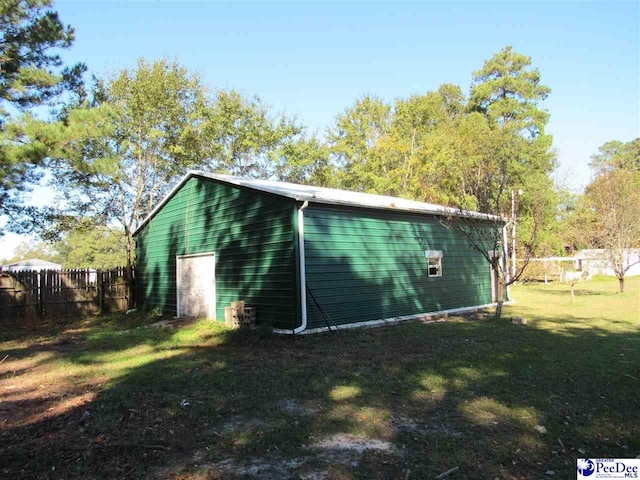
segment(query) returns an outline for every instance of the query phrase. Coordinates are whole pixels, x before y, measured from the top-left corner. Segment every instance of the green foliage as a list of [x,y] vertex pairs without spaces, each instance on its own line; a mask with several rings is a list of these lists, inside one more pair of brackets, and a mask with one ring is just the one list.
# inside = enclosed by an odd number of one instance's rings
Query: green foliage
[[598,237],[597,216],[584,195],[572,195],[563,203],[559,209],[557,220],[558,232],[558,236],[568,253],[572,254],[581,249],[596,248],[600,248]]
[[[41,173],[36,167],[44,157],[39,149],[41,142],[24,146],[22,137],[6,125],[7,120],[18,112],[37,106],[49,104],[55,98],[65,91],[74,91],[82,95],[81,77],[85,70],[84,64],[64,68],[59,51],[70,47],[74,39],[73,28],[62,24],[56,12],[50,9],[52,2],[48,0],[0,0],[0,215],[8,215],[10,222],[17,222],[24,211],[21,195],[41,178]],[[25,147],[18,154],[15,146]],[[28,123],[33,120],[28,116],[24,121]]]
[[547,112],[539,108],[538,103],[546,98],[550,92],[550,88],[540,84],[541,77],[538,69],[531,69],[531,58],[513,51],[511,46],[507,46],[484,63],[483,67],[474,73],[474,80],[469,101],[469,108],[484,113],[494,124],[503,125],[516,123],[520,129],[527,131],[529,136],[534,137],[544,133],[544,129],[549,117]]
[[28,108],[46,103],[65,89],[76,85],[79,75],[85,70],[81,64],[70,68],[62,68],[63,63],[58,50],[69,48],[74,40],[74,30],[69,26],[63,25],[56,12],[50,9],[52,4],[51,0],[0,0],[0,126],[9,113],[5,108]]
[[175,62],[162,60],[151,63],[141,59],[136,68],[131,70],[125,69],[115,76],[95,82],[91,100],[80,107],[70,111],[65,120],[64,137],[50,153],[55,174],[54,185],[64,195],[68,216],[79,218],[90,218],[96,226],[117,222],[125,231],[127,259],[132,260],[134,250],[131,235],[138,223],[168,191],[177,178],[200,161],[206,148],[201,125],[206,121],[208,106],[206,92],[199,79]]
[[64,268],[83,268],[108,269],[124,265],[127,263],[126,238],[123,231],[118,229],[91,225],[82,222],[79,227],[66,234],[63,240],[56,243],[55,248],[59,252],[58,257],[61,261]]
[[[391,105],[374,96],[363,96],[337,118],[327,137],[332,156],[329,163],[336,171],[328,185],[380,194],[387,194],[451,206],[463,210],[474,210],[511,218],[511,192],[523,190],[524,194],[517,198],[518,224],[518,240],[528,256],[536,249],[545,226],[553,224],[558,198],[550,175],[555,167],[552,138],[544,132],[549,116],[539,105],[551,93],[549,88],[541,84],[540,72],[531,67],[531,59],[506,47],[484,63],[484,67],[475,73],[469,100],[465,98],[460,87],[448,84],[441,85],[438,90],[397,100]],[[490,259],[502,242],[502,223],[498,222],[489,230],[481,222],[471,230],[465,227],[471,241]],[[551,235],[546,235],[545,241],[549,244]]]
[[12,257],[0,260],[0,264],[6,264],[24,260],[36,258],[61,264],[65,268],[84,268],[107,269],[124,265],[126,261],[126,239],[123,231],[118,229],[94,225],[87,221],[80,221],[75,228],[64,235],[62,239],[56,242],[32,241],[24,241],[17,246]]
[[329,185],[355,191],[374,192],[380,192],[376,185],[384,174],[384,158],[377,154],[377,149],[381,141],[386,138],[389,132],[392,115],[391,107],[378,97],[366,95],[357,100],[352,107],[347,108],[344,113],[337,116],[335,124],[328,132],[328,143],[333,157],[332,161],[336,168],[335,176]]
[[[505,47],[475,72],[468,100],[459,86],[446,84],[433,91],[388,103],[372,95],[364,95],[337,117],[324,142],[306,132],[295,120],[273,112],[257,97],[249,97],[232,90],[207,91],[199,79],[174,61],[140,61],[137,67],[95,82],[89,99],[64,111],[60,123],[45,124],[25,115],[6,130],[11,141],[1,144],[7,158],[24,169],[14,177],[4,173],[6,182],[19,187],[26,175],[38,173],[28,166],[47,158],[66,208],[42,218],[43,223],[56,219],[55,232],[70,231],[79,218],[90,218],[95,225],[117,225],[124,229],[129,260],[133,256],[132,232],[182,174],[193,168],[252,177],[271,178],[403,197],[452,206],[464,210],[477,210],[503,217],[511,217],[511,191],[525,191],[517,200],[519,242],[529,254],[543,241],[546,249],[557,249],[555,238],[557,196],[550,175],[555,165],[551,136],[544,133],[549,114],[539,105],[550,94],[530,58]],[[495,250],[502,237],[497,222],[487,253]]]
[[[217,92],[210,105],[203,128],[203,133],[207,149],[198,166],[206,170],[248,177],[268,177],[274,174],[274,166],[270,155],[281,147],[295,149],[299,137],[304,130],[292,120],[283,115],[274,117],[270,114],[269,109],[258,97],[246,97],[233,90],[227,91],[222,90]],[[298,148],[303,148],[304,142]]]
[[591,157],[592,161],[591,166],[594,171],[599,174],[618,169],[640,171],[640,138],[635,139],[626,143],[618,141],[611,141],[606,143],[600,147],[598,152]]
[[269,156],[273,167],[273,173],[278,179],[292,183],[326,185],[331,183],[333,170],[329,164],[329,148],[316,138],[302,134],[294,139],[283,143],[271,152]]
[[532,210],[540,193],[548,200],[548,212],[553,210],[553,186],[549,176],[555,165],[551,137],[543,133],[549,115],[537,105],[548,96],[549,89],[541,84],[539,71],[530,68],[530,58],[514,52],[508,46],[485,63],[484,67],[475,74],[469,102],[457,85],[443,84],[437,91],[396,100],[392,107],[377,97],[364,96],[337,118],[327,137],[332,153],[331,162],[337,170],[336,186],[375,193],[398,195],[420,200],[503,215],[510,212],[510,189],[521,189],[532,192],[531,201],[523,198],[523,210]]
[[188,170],[196,169],[256,177],[277,177],[299,181],[320,171],[326,163],[326,150],[315,138],[307,136],[303,128],[283,115],[273,117],[258,97],[246,97],[235,91],[218,91],[212,96],[198,78],[175,61],[161,60],[151,62],[141,59],[135,68],[123,70],[114,76],[95,80],[89,99],[65,111],[59,123],[49,124],[25,117],[11,126],[14,142],[11,155],[47,159],[47,165],[54,173],[52,182],[64,200],[62,209],[50,209],[39,217],[49,239],[74,229],[79,219],[88,219],[95,225],[116,225],[124,231],[128,262],[133,260],[133,233],[141,221],[159,202]]
[[60,256],[55,247],[50,244],[40,241],[34,241],[28,240],[20,243],[15,248],[12,256],[0,260],[0,264],[8,264],[31,259],[38,259],[56,263],[60,263]]

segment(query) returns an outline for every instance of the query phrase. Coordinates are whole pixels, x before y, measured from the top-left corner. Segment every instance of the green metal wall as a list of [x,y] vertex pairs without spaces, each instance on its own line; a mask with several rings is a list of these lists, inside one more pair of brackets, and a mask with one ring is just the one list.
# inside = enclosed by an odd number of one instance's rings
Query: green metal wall
[[224,184],[203,177],[191,177],[137,235],[137,251],[136,272],[139,305],[146,308],[158,307],[167,312],[176,312],[176,256],[204,252],[214,252],[216,256],[216,310],[218,319],[224,320],[224,309],[231,301],[243,300],[255,305],[258,323],[273,323],[276,328],[294,328],[299,325],[297,275],[297,260],[296,207],[294,202],[278,197]]
[[[314,205],[304,211],[306,284],[322,308],[337,325],[491,303],[491,266],[479,252],[473,250],[459,233],[442,225],[437,219],[419,215],[352,209],[321,207]],[[444,257],[442,261],[443,273],[441,277],[428,277],[425,250],[442,250]],[[308,328],[325,327],[325,321],[311,296],[307,293]]]

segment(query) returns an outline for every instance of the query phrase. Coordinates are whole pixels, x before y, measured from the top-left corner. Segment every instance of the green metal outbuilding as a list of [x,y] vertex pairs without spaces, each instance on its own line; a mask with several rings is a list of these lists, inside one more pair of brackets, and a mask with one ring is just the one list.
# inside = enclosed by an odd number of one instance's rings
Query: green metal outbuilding
[[323,330],[391,322],[489,306],[494,302],[495,279],[489,264],[482,255],[471,247],[464,236],[445,222],[447,217],[455,215],[493,223],[500,220],[493,216],[390,197],[192,171],[187,174],[162,202],[153,210],[136,231],[136,281],[139,308],[157,309],[177,315],[224,319],[224,308],[233,301],[242,300],[256,307],[256,316],[258,324],[270,324],[281,333],[309,333]]

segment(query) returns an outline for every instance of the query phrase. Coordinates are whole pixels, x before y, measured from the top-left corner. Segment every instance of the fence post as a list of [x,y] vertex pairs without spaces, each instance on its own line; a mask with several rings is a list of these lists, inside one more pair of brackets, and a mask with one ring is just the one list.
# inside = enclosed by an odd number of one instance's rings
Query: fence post
[[96,270],[97,280],[97,285],[98,303],[99,301],[98,310],[98,314],[103,314],[104,302],[104,298],[103,277],[103,273],[101,269]]
[[125,278],[126,284],[126,306],[125,311],[133,307],[132,290],[133,292],[132,283],[132,267],[129,263],[124,269]]
[[40,307],[40,312],[41,316],[46,316],[46,278],[48,275],[48,270],[42,270],[38,272],[39,280],[39,285],[38,292]]
[[130,270],[131,292],[131,307],[129,308],[137,308],[138,304],[137,297],[137,290],[136,271],[135,266],[132,266]]

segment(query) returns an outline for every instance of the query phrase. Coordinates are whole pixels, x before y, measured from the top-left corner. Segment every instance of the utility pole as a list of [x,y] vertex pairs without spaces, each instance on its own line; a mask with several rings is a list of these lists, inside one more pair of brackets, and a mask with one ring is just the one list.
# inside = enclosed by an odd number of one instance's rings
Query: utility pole
[[511,277],[512,279],[516,277],[517,266],[516,257],[516,234],[517,212],[516,208],[517,200],[517,195],[522,195],[524,191],[520,190],[512,190],[511,194],[512,198],[512,247],[511,251],[512,269],[511,267],[512,272]]

